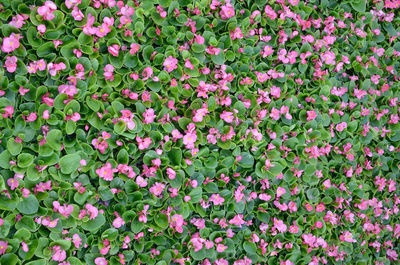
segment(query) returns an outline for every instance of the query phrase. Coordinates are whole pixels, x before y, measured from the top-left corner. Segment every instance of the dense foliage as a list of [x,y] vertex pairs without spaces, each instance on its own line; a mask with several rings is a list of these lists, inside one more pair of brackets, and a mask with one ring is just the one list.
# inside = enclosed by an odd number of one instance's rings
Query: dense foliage
[[127,1],[103,0],[0,0],[0,65],[0,228],[0,264],[61,265],[104,264],[280,264],[358,264],[385,265],[399,263],[400,243],[399,188],[400,134],[399,113],[400,1],[328,0],[132,0]]

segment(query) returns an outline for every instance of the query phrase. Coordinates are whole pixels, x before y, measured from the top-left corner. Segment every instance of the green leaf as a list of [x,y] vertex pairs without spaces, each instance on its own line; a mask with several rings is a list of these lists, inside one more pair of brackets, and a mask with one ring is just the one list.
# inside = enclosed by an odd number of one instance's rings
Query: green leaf
[[[37,260],[26,263],[26,265],[44,265],[48,264],[46,259],[39,259],[41,260]],[[72,265],[72,263],[70,264]]]
[[1,256],[0,260],[0,264],[13,265],[14,265],[20,262],[19,258],[15,254],[9,253],[7,254],[5,254]]
[[3,169],[7,169],[10,168],[10,164],[9,164],[11,157],[10,151],[6,150],[4,151],[0,154],[0,167],[5,168]]
[[279,175],[281,173],[284,168],[280,163],[274,163],[272,164],[276,166],[272,167],[270,167],[269,172],[275,176]]
[[59,163],[61,171],[64,174],[69,174],[73,172],[79,168],[80,167],[80,163],[79,163],[81,158],[80,155],[76,154],[71,154],[69,155],[64,156],[60,159]]
[[126,128],[126,123],[123,121],[121,120],[117,122],[114,126],[114,130],[116,134],[121,134],[125,132]]
[[37,212],[38,211],[39,203],[37,199],[34,195],[30,195],[26,198],[22,198],[18,204],[17,207],[18,211],[19,211],[23,214],[33,214]]
[[247,241],[246,240],[243,244],[243,247],[246,252],[251,255],[255,255],[257,254],[256,251],[257,253],[257,248],[255,244],[255,243]]
[[61,149],[61,145],[62,133],[60,130],[56,129],[53,129],[49,131],[46,138],[47,142],[55,151],[59,151]]
[[73,265],[82,265],[82,263],[78,258],[72,257],[70,257],[67,259],[70,264]]
[[166,229],[169,225],[168,219],[167,215],[163,213],[160,213],[156,215],[154,221],[155,219],[156,224],[160,227],[164,229]]
[[132,221],[131,228],[132,232],[134,233],[138,233],[143,229],[144,225],[142,222],[139,222],[138,218],[136,218]]
[[170,152],[168,152],[168,157],[173,165],[179,165],[181,164],[182,156],[182,151],[180,149],[176,148],[172,148]]
[[191,249],[190,254],[193,259],[197,261],[201,261],[205,259],[207,257],[206,254],[206,249],[204,246],[202,249],[196,252],[195,252],[193,248]]
[[171,4],[171,0],[159,0],[159,4],[164,8],[166,8],[170,6]]
[[365,0],[352,0],[351,2],[350,0],[351,5],[355,11],[360,12],[365,12],[366,8],[366,4]]
[[20,221],[15,224],[15,228],[19,230],[20,229],[24,228],[30,231],[34,231],[36,229],[36,225],[33,219],[29,217],[25,216],[23,216]]
[[151,90],[155,92],[159,92],[161,89],[161,84],[160,82],[150,81],[145,84],[151,89]]
[[224,65],[225,63],[225,57],[223,51],[221,50],[219,54],[216,56],[217,55],[212,55],[211,58],[213,62],[217,65]]
[[239,162],[239,165],[244,168],[252,168],[254,165],[254,157],[250,154],[247,152],[242,152],[241,154],[242,158]]
[[191,200],[189,200],[193,203],[197,203],[201,201],[200,200],[202,199],[202,189],[201,187],[197,187],[193,189],[189,194],[191,198]]
[[106,220],[105,219],[104,215],[99,213],[97,217],[96,218],[83,223],[81,227],[85,230],[91,232],[95,232],[99,229],[104,225]]
[[117,162],[121,164],[128,164],[129,162],[129,155],[127,151],[125,150],[127,149],[121,149],[118,154],[117,157]]
[[319,201],[320,193],[318,189],[317,188],[313,188],[308,190],[307,191],[306,193],[308,198],[311,202],[315,203]]
[[33,163],[34,157],[33,155],[26,153],[21,153],[23,154],[18,155],[17,162],[19,167],[23,168],[27,168],[28,167]]
[[100,190],[99,191],[100,197],[101,197],[103,201],[107,201],[113,199],[114,197],[114,195],[110,189],[106,187],[102,187],[98,189]]

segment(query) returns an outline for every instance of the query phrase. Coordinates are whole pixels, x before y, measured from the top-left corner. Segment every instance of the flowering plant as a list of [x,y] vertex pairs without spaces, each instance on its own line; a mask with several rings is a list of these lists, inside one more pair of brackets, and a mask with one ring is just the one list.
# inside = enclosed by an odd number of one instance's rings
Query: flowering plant
[[363,264],[386,265],[399,263],[400,233],[399,209],[400,93],[398,76],[400,51],[400,0],[356,0],[346,1],[310,0],[63,0],[0,0],[0,234],[0,264],[52,265],[179,264],[280,264]]

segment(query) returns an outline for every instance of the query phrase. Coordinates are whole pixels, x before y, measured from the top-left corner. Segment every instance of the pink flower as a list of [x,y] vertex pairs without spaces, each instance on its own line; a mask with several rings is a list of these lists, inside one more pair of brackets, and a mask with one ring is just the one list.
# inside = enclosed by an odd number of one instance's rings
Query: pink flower
[[43,119],[48,120],[50,117],[49,110],[45,110],[44,112],[43,110]]
[[59,45],[63,44],[63,42],[59,40],[53,40],[53,43],[56,49]]
[[186,58],[185,63],[184,67],[185,65],[185,67],[190,69],[193,70],[194,68],[194,67],[188,58],[187,60]]
[[167,168],[167,174],[169,178],[169,179],[173,180],[171,179],[175,179],[176,175],[176,172],[171,168]]
[[277,18],[277,14],[276,13],[272,7],[268,5],[266,5],[265,10],[264,10],[266,14],[266,16],[272,20],[276,19]]
[[12,21],[8,24],[11,25],[19,29],[25,24],[26,24],[25,20],[27,19],[26,17],[30,18],[29,17],[29,16],[25,14],[17,14],[16,16],[12,17]]
[[[101,24],[101,26],[97,27],[95,33],[97,37],[102,37],[106,36],[109,32],[111,32],[110,26],[112,26],[114,21],[113,17],[110,21],[110,19],[106,17],[104,19],[104,23]],[[108,19],[109,22],[106,23],[106,19]]]
[[108,265],[108,264],[107,260],[103,257],[97,257],[94,261],[96,265]]
[[325,187],[327,189],[331,187],[331,181],[332,180],[328,179],[324,181],[323,184]]
[[150,109],[146,109],[144,113],[143,112],[144,122],[145,124],[149,124],[153,122],[156,117],[155,113],[154,115],[154,111],[151,107]]
[[281,89],[279,87],[273,86],[271,88],[271,95],[275,97],[275,98],[279,98],[281,95]]
[[240,226],[241,226],[241,225],[246,223],[243,219],[243,215],[241,214],[237,214],[239,215],[234,216],[234,218],[232,218],[229,222],[229,224]]
[[262,53],[262,57],[264,58],[270,55],[274,52],[274,48],[273,50],[272,47],[268,45],[266,45],[261,53]]
[[72,114],[74,115],[71,116],[71,120],[75,122],[79,121],[81,118],[80,114],[76,112]]
[[177,65],[178,61],[177,59],[171,56],[170,56],[166,58],[163,64],[164,66],[164,70],[168,71],[169,73],[176,69],[177,69]]
[[220,115],[220,118],[226,122],[228,123],[232,123],[234,118],[233,113],[234,112],[229,112],[224,110]]
[[286,189],[281,187],[278,187],[277,190],[277,196],[278,198],[285,194],[286,193]]
[[175,214],[171,217],[170,226],[170,227],[175,229],[178,233],[182,233],[183,231],[184,220],[182,215],[176,214]]
[[36,65],[38,68],[38,70],[43,71],[46,69],[46,61],[45,63],[44,59],[40,59],[42,60],[36,61]]
[[205,41],[203,37],[201,35],[193,34],[195,35],[195,39],[194,37],[196,43],[200,44],[204,44],[204,40]]
[[29,250],[29,248],[27,244],[23,241],[21,242],[22,248],[22,249],[24,252],[28,252]]
[[79,246],[82,245],[82,240],[78,234],[74,234],[72,238],[72,241],[76,248],[77,248],[81,247]]
[[11,73],[15,72],[17,67],[17,57],[13,56],[8,56],[6,59],[6,61],[4,67],[6,67],[7,71]]
[[52,260],[56,261],[60,261],[60,262],[66,259],[66,251],[61,249],[61,247],[56,245],[54,246],[53,247],[53,252],[55,252],[52,257]]
[[197,139],[197,135],[193,133],[189,133],[184,136],[183,137],[183,144],[188,148],[194,147],[194,143],[195,143]]
[[87,210],[89,214],[90,215],[89,220],[95,219],[98,215],[98,209],[92,205],[90,204],[86,204],[85,207]]
[[35,121],[37,118],[37,114],[32,112],[33,113],[30,113],[26,119],[26,121],[31,122]]
[[41,24],[37,26],[37,29],[39,33],[44,34],[46,31],[46,26],[43,24]]
[[346,122],[342,122],[336,125],[336,130],[340,132],[341,132],[345,129],[347,128],[347,124]]
[[13,51],[18,48],[19,48],[20,44],[19,39],[22,38],[19,34],[11,33],[12,34],[8,37],[3,38],[3,42],[2,45],[1,50],[6,53],[9,53]]
[[8,241],[0,241],[0,255],[6,254],[5,253],[8,246]]
[[73,85],[60,85],[58,88],[60,94],[64,94],[63,93],[71,97],[72,97],[76,94],[78,93],[78,92],[75,86]]
[[142,75],[145,77],[142,80],[144,81],[148,79],[152,76],[153,73],[153,69],[151,67],[147,67],[143,70]]
[[146,187],[148,183],[147,182],[143,177],[139,176],[137,176],[136,181],[135,181],[138,186],[139,184],[139,187]]
[[278,120],[280,117],[280,111],[277,109],[273,107],[269,116],[273,119],[276,120]]
[[[51,76],[56,76],[59,71],[62,70],[66,69],[66,65],[62,62],[57,64],[55,63],[50,63],[47,65],[47,69],[49,72]],[[35,69],[31,69],[31,71],[36,72],[38,68],[38,65],[35,63],[32,67]],[[29,72],[29,69],[28,70]]]
[[223,205],[223,202],[226,200],[218,194],[212,194],[212,195],[209,200],[213,202],[215,206],[216,205]]
[[120,47],[118,44],[114,44],[108,47],[109,54],[110,53],[114,56],[118,56]]
[[317,115],[315,111],[307,111],[307,121],[310,121],[315,119]]
[[353,236],[351,232],[347,231],[345,231],[343,235],[340,236],[340,240],[351,243],[353,243],[357,242],[357,240],[352,238],[354,237]]
[[129,52],[130,52],[131,56],[132,55],[136,54],[139,50],[140,49],[140,45],[135,43],[133,43],[130,45],[130,49],[131,48]]
[[120,216],[119,216],[117,212],[114,212],[114,215],[116,215],[116,219],[114,219],[113,224],[114,227],[118,229],[119,228],[126,223],[125,222]]
[[149,191],[155,195],[157,197],[159,197],[162,193],[165,187],[165,185],[161,183],[157,182],[150,188],[150,190]]
[[55,18],[55,16],[53,13],[56,9],[57,11],[57,6],[51,1],[46,1],[43,6],[40,6],[37,10],[38,14],[43,17],[43,20],[51,20]]
[[50,228],[52,228],[56,227],[58,222],[59,218],[57,218],[51,221],[51,218],[50,217],[46,217],[43,221],[42,219],[42,223],[45,227],[46,226]]
[[100,178],[102,178],[107,181],[112,181],[113,179],[113,173],[117,171],[114,169],[112,169],[112,167],[111,163],[107,162],[104,166],[98,169],[96,169],[96,174],[98,174]]
[[[288,0],[289,3],[293,6],[297,6],[299,2],[299,0]],[[290,264],[285,264],[288,265]]]
[[105,80],[108,80],[113,81],[114,79],[114,75],[113,73],[114,69],[113,65],[109,64],[108,64],[102,69],[104,70],[104,74]]
[[71,13],[72,17],[73,15],[74,20],[79,21],[80,21],[85,17],[81,10],[76,6],[75,5]]
[[212,55],[216,55],[216,56],[220,53],[221,49],[210,45],[211,46],[209,46],[205,49],[207,53],[211,54]]
[[219,251],[220,253],[225,251],[228,247],[222,244],[217,244],[216,248],[218,253]]
[[227,3],[227,4],[221,7],[221,9],[220,14],[222,19],[228,19],[234,16],[235,15],[235,11],[233,7],[230,3]]
[[258,196],[260,200],[267,201],[269,201],[272,197],[269,195],[265,193],[260,193],[262,194],[258,194],[260,195]]
[[322,60],[322,62],[325,62],[325,64],[330,65],[334,65],[335,63],[335,55],[334,53],[330,51],[327,51],[323,54],[321,54]]
[[274,218],[274,226],[278,231],[282,233],[286,232],[287,228],[287,227],[283,222],[283,221],[276,218]]
[[230,35],[232,40],[239,39],[243,39],[243,34],[240,27],[236,27],[235,30],[230,32]]
[[151,138],[150,137],[142,138],[138,136],[136,136],[136,142],[137,140],[139,150],[143,150],[149,147],[152,142]]
[[74,209],[73,205],[70,205],[64,204],[62,207],[58,201],[55,201],[53,202],[54,212],[58,212],[62,215],[67,218],[71,215]]
[[19,179],[15,177],[14,178],[10,178],[7,180],[7,184],[9,185],[11,190],[15,190],[19,185]]
[[133,130],[135,127],[135,122],[133,120],[134,114],[129,110],[121,110],[122,116],[117,120],[123,120],[126,124],[129,130]]
[[12,114],[14,113],[14,109],[13,106],[9,105],[11,106],[6,106],[4,109],[5,113],[2,113],[2,116],[5,118],[12,118]]

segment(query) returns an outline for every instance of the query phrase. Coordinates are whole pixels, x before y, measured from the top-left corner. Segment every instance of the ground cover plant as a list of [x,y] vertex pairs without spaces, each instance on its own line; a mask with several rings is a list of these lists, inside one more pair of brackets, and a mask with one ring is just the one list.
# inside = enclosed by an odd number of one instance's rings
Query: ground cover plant
[[378,265],[399,264],[400,243],[399,190],[400,132],[399,117],[400,1],[329,0],[134,0],[126,1],[104,0],[0,0],[0,19],[0,264],[61,265],[97,264],[201,264],[206,265],[247,264],[335,264]]

